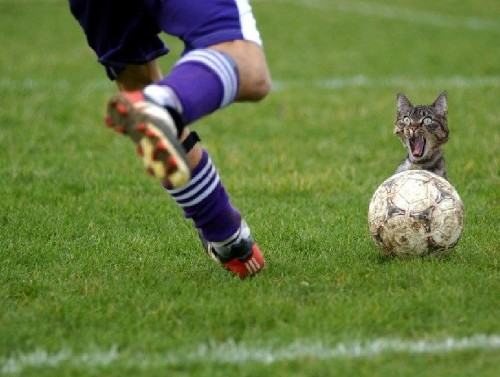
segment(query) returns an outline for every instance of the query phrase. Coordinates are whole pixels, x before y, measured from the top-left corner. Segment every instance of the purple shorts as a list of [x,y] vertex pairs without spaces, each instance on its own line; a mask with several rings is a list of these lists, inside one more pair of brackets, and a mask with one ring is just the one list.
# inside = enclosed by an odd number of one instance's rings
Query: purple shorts
[[81,25],[86,35],[89,46],[94,50],[100,63],[104,65],[110,79],[115,79],[124,67],[129,64],[143,64],[167,53],[168,49],[159,37],[159,33],[163,32],[181,39],[185,45],[185,52],[195,49],[204,48],[217,43],[233,40],[250,40],[260,44],[262,43],[250,5],[248,0],[80,0],[69,0],[71,12]]

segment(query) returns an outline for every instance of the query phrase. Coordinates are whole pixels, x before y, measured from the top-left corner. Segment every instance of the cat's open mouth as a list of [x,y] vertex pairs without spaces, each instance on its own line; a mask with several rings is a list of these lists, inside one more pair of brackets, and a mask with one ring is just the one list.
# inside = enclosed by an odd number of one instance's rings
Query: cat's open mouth
[[409,138],[409,145],[412,156],[416,158],[419,158],[423,156],[426,144],[426,139],[422,136],[415,136]]

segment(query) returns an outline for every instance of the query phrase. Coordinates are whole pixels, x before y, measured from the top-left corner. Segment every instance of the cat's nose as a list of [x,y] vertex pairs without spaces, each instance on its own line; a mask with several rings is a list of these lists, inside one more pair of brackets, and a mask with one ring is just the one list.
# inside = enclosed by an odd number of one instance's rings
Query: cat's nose
[[412,128],[407,128],[406,131],[406,136],[409,137],[413,137],[414,131],[414,129]]

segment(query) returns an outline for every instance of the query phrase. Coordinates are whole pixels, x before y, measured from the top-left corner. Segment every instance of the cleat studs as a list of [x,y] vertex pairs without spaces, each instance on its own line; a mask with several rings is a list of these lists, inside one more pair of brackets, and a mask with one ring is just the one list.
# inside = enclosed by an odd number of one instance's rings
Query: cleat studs
[[167,160],[167,162],[170,168],[175,169],[177,168],[177,162],[175,158],[171,155],[170,155]]
[[141,145],[137,145],[136,148],[136,152],[139,156],[143,156],[144,154],[144,153],[143,149]]
[[104,122],[105,123],[107,127],[112,128],[114,127],[114,123],[113,122],[109,116],[109,115],[105,117]]
[[152,167],[147,167],[146,170],[147,174],[149,174],[151,176],[155,176],[154,171]]
[[126,105],[122,103],[117,103],[115,107],[118,113],[123,116],[128,114],[128,109]]
[[138,131],[144,133],[147,129],[147,127],[145,123],[139,123],[136,128]]
[[148,136],[150,138],[155,138],[156,136],[155,132],[154,131],[150,129],[146,129],[145,133],[147,137]]
[[125,134],[125,128],[122,126],[117,126],[113,129],[117,132],[121,134]]
[[166,145],[162,142],[164,141],[158,140],[157,144],[156,145],[157,150],[165,152],[167,152],[167,150]]
[[165,168],[165,172],[167,176],[171,175],[173,173],[177,170],[178,170],[178,166],[176,161],[174,157],[171,155],[170,155],[167,160],[167,164]]

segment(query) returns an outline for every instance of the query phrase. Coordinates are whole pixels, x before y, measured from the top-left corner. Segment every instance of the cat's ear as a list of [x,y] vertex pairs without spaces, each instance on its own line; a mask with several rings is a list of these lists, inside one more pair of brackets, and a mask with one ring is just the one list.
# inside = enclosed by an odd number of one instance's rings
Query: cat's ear
[[412,105],[406,96],[402,93],[398,93],[397,96],[397,109],[398,113],[406,113],[410,111],[410,110],[413,106]]
[[433,106],[438,113],[444,115],[447,113],[447,94],[444,90],[436,99],[434,102]]

